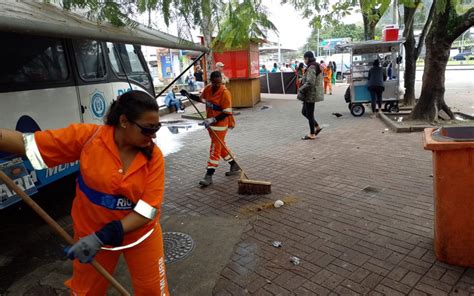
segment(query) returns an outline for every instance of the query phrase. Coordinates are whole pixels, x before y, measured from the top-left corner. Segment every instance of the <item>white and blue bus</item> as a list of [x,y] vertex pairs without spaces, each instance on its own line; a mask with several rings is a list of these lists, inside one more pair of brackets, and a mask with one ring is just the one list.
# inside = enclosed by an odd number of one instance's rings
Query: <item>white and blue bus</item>
[[[103,118],[108,107],[113,99],[132,88],[143,90],[154,96],[155,94],[152,78],[141,50],[141,45],[192,50],[206,52],[206,48],[164,33],[141,26],[130,28],[118,28],[108,24],[99,24],[50,4],[31,2],[8,1],[0,3],[0,65],[0,127],[25,132],[64,127],[73,122],[103,123]],[[78,170],[78,163],[71,163],[40,171],[35,171],[27,160],[11,155],[0,153],[0,168],[28,193],[33,194],[40,188]],[[0,210],[20,200],[0,181]]]

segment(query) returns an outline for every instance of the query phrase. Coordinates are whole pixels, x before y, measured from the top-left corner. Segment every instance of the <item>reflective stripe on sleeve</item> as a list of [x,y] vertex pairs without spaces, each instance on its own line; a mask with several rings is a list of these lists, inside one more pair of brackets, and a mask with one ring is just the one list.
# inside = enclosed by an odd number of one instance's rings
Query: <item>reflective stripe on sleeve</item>
[[222,110],[224,113],[232,113],[232,108],[226,108]]
[[41,155],[36,143],[35,138],[33,133],[24,133],[23,135],[23,139],[25,147],[26,155],[28,159],[32,165],[35,170],[40,170],[48,168]]
[[139,200],[136,206],[135,205],[134,211],[146,218],[150,219],[154,219],[155,218],[157,213],[157,209],[153,207],[144,201],[143,200]]
[[226,131],[228,128],[228,126],[210,126],[211,129],[217,131]]

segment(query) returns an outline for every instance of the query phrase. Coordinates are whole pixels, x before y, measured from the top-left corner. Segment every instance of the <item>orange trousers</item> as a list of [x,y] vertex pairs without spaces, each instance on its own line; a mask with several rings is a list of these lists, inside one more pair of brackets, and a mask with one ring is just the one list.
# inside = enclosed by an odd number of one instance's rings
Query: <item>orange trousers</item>
[[[159,223],[153,232],[149,237],[139,244],[133,247],[119,251],[114,251],[102,250],[96,255],[95,260],[101,264],[111,275],[114,272],[120,255],[124,255],[131,277],[134,291],[131,295],[142,296],[169,296],[166,276],[165,271],[165,263],[162,232]],[[73,265],[73,277],[64,283],[71,289],[71,295],[78,296],[105,296],[110,283],[89,264],[82,264],[78,260],[74,260]]]
[[325,95],[327,92],[327,88],[329,88],[329,92],[332,93],[332,84],[331,80],[326,80],[325,78],[324,83],[324,91]]
[[214,131],[208,130],[211,139],[210,154],[208,162],[208,169],[211,168],[217,168],[219,164],[219,160],[222,158],[226,161],[231,161],[232,159],[226,149],[222,147],[221,143],[217,140],[217,136],[225,145],[225,137],[227,133],[227,131],[218,131],[212,130]]

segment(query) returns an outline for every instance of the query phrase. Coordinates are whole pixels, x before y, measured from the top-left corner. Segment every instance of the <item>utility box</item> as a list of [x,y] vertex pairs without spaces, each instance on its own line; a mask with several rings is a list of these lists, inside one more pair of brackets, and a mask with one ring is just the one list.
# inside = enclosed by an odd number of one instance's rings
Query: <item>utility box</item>
[[436,257],[441,261],[451,264],[474,267],[474,164],[474,126],[466,127],[445,127],[438,129],[429,128],[424,130],[424,148],[433,152],[434,201],[435,208],[434,223],[434,247]]

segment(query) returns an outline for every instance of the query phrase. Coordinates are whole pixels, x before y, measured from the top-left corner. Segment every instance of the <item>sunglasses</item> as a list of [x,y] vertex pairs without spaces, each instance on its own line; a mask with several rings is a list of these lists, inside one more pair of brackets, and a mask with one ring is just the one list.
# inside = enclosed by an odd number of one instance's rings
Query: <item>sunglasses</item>
[[137,123],[132,121],[136,126],[140,128],[141,133],[146,136],[152,136],[158,132],[162,125],[160,122],[157,126],[153,127],[145,127]]

